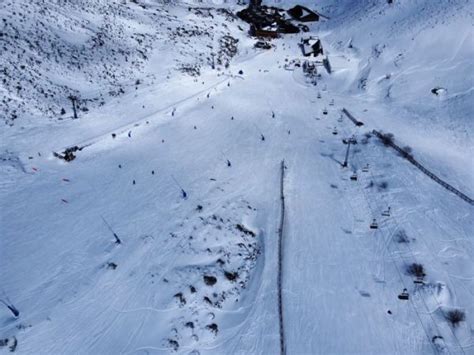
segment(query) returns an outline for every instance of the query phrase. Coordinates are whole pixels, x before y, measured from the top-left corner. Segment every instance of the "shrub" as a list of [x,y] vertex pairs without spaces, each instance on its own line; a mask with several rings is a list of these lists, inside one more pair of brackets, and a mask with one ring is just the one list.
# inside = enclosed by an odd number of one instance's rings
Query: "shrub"
[[116,263],[112,262],[107,262],[106,266],[108,270],[109,269],[114,270],[116,269],[118,265]]
[[174,351],[178,351],[179,347],[179,343],[175,340],[171,339],[168,339],[168,343],[169,345]]
[[426,275],[423,265],[418,263],[411,263],[407,268],[407,273],[412,276],[421,277],[427,276]]
[[237,224],[235,228],[246,235],[249,235],[253,237],[257,236],[256,235],[253,231],[247,228],[241,224]]
[[207,329],[214,333],[215,334],[219,333],[218,332],[218,325],[214,323],[207,325],[206,328]]
[[379,183],[378,184],[378,189],[380,190],[384,190],[388,188],[388,182],[384,181],[383,181]]
[[394,140],[394,135],[391,133],[382,133],[381,138],[380,138],[383,144],[387,146],[393,144]]
[[231,272],[225,271],[224,274],[227,279],[232,282],[236,280],[238,277],[239,276],[237,272]]
[[408,237],[405,231],[406,230],[400,229],[402,230],[398,230],[395,235],[395,240],[399,243],[408,243],[410,242]]
[[412,152],[412,148],[408,146],[406,146],[402,148],[403,151],[402,156],[406,158],[413,157]]
[[456,327],[460,322],[465,321],[465,312],[462,310],[458,309],[454,309],[446,312],[445,315],[446,320],[454,327]]

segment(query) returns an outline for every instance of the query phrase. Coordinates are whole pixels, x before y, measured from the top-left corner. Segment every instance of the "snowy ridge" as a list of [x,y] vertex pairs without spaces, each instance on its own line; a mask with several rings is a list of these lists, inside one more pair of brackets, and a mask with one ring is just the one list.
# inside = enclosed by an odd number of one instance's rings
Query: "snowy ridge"
[[[103,105],[115,97],[170,77],[176,69],[193,68],[197,71],[203,65],[207,66],[214,43],[229,33],[225,28],[209,31],[209,21],[204,25],[200,21],[206,12],[197,10],[194,14],[188,8],[179,6],[170,8],[159,2],[107,2],[96,0],[46,2],[37,1],[6,1],[0,12],[4,15],[2,31],[3,49],[0,61],[3,67],[4,78],[2,82],[2,117],[5,123],[11,125],[19,121],[23,126],[30,118],[34,122],[45,118],[67,120],[73,116],[70,96],[77,96],[80,116],[87,114],[89,110]],[[159,59],[160,67],[155,69],[149,65],[150,61]],[[216,12],[215,17],[228,16],[227,12]],[[216,21],[207,16],[211,23],[220,25],[223,21]]]

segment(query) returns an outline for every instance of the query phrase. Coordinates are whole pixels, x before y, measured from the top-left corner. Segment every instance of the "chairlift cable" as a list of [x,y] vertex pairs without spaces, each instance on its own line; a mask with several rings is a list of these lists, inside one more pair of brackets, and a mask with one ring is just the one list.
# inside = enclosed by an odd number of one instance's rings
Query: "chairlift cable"
[[[431,338],[424,324],[412,298],[409,298],[410,304],[411,302],[412,307],[415,312],[425,334],[435,353],[439,352],[437,348],[433,343]],[[391,260],[397,271],[400,281],[406,290],[408,288],[404,280],[401,272],[397,264],[392,257]],[[372,215],[375,216],[374,211],[369,201],[369,199],[365,191],[361,187],[359,183],[358,187],[362,192],[363,195],[370,210]],[[360,165],[360,161],[354,152],[351,157],[357,161],[358,165]],[[431,315],[429,315],[438,331],[439,335],[440,333],[436,323]],[[372,179],[374,178],[372,171],[370,171]],[[397,254],[397,255],[403,263],[403,261],[400,256],[401,255]],[[378,208],[376,201],[375,203],[377,208]],[[381,234],[385,234],[380,230]],[[448,348],[448,352],[451,353],[449,350]],[[385,239],[387,238],[382,238]],[[426,307],[426,302],[425,305]]]
[[[429,311],[429,308],[423,295],[420,295],[420,299],[421,299],[439,335],[440,334],[442,333],[439,331],[438,325]],[[396,225],[396,229],[394,229],[391,234],[394,235],[394,234],[397,230],[401,230],[400,226],[395,217],[394,215],[392,219],[392,222]],[[465,354],[464,349],[451,327],[449,327],[460,348],[463,353],[464,354]],[[414,255],[413,251],[409,245],[407,245],[408,250],[409,248],[409,253],[416,264],[417,260]],[[372,180],[376,180],[371,170],[369,172],[372,178]],[[438,304],[439,307],[440,305],[436,297],[434,297],[437,304]],[[400,253],[396,255],[401,259]],[[358,160],[359,165],[360,165],[359,158],[354,158]],[[377,208],[380,208],[379,207],[376,201]],[[385,200],[384,196],[380,197]],[[399,271],[398,268],[397,266],[397,271]],[[424,241],[425,245],[426,247],[426,241],[425,243]],[[387,228],[389,228],[388,225]],[[430,250],[429,247],[428,250]]]
[[[424,297],[421,295],[420,297],[429,315],[436,327],[439,334],[441,334],[438,327],[436,322],[429,311],[429,308]],[[464,349],[460,342],[458,338],[451,327],[448,327],[451,331],[452,334],[463,354],[465,354]],[[418,262],[413,251],[409,244],[405,246],[410,250],[408,250],[411,256],[415,263]],[[401,230],[402,229],[394,215],[392,221],[396,226],[396,230]],[[423,238],[421,238],[427,249],[436,260],[438,258],[433,254],[431,250],[428,246]],[[430,292],[434,298],[439,308],[441,306],[436,296],[431,292]],[[373,179],[375,179],[371,170],[370,173]],[[452,284],[451,279],[448,274],[448,277]],[[385,200],[384,196],[380,197]],[[416,234],[420,235],[417,231]]]
[[[436,353],[440,352],[438,350],[433,343],[429,334],[424,324],[418,311],[412,298],[409,298],[409,301],[416,315],[425,334],[435,353]],[[398,276],[401,284],[402,284],[405,289],[409,289],[408,288],[404,280],[397,264],[395,261],[395,259],[391,258],[391,260],[397,271]],[[362,194],[364,198],[366,201],[366,205],[370,211],[371,215],[375,215],[375,214],[367,196],[364,190],[362,188]],[[360,190],[361,188],[360,183],[358,187]],[[382,263],[385,264],[385,262]]]

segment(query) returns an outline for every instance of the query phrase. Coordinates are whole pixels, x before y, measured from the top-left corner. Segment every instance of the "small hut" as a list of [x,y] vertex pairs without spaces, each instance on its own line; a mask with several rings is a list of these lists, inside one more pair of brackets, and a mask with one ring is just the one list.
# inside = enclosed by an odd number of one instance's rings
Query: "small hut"
[[316,57],[320,54],[323,55],[323,48],[320,40],[318,37],[310,36],[311,37],[301,39],[300,46],[302,50],[304,56],[311,56]]

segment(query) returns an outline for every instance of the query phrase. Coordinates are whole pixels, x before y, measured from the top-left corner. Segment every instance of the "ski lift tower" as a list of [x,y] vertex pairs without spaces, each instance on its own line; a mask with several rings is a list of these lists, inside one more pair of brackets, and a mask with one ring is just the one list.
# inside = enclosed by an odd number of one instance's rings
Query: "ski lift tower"
[[355,136],[351,136],[353,137],[347,139],[343,139],[343,143],[347,145],[347,148],[344,161],[342,165],[343,167],[347,167],[350,148],[351,144],[357,144],[357,140],[356,140]]

